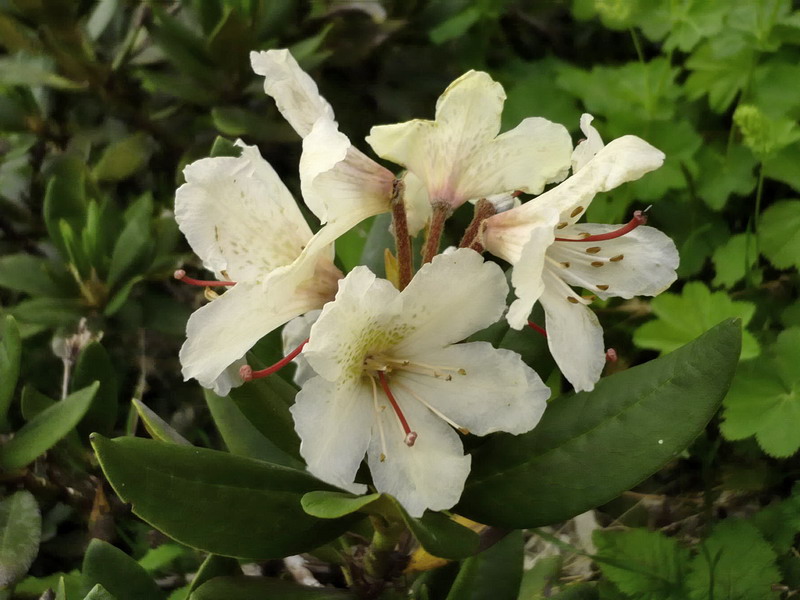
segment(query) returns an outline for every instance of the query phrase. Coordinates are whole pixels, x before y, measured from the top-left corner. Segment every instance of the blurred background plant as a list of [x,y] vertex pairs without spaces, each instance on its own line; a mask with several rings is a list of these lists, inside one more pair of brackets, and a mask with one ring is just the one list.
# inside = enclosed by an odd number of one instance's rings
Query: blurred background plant
[[[577,136],[578,115],[587,110],[606,141],[625,134],[637,134],[667,153],[665,167],[641,180],[599,197],[589,209],[591,222],[624,222],[632,210],[652,204],[651,223],[675,239],[681,254],[680,281],[656,300],[611,301],[597,309],[620,359],[609,370],[620,370],[679,347],[728,317],[740,317],[746,328],[739,370],[723,410],[691,448],[635,490],[602,507],[583,536],[552,528],[514,538],[471,560],[427,573],[413,591],[421,598],[468,598],[464,581],[492,581],[511,563],[495,598],[770,598],[795,596],[800,588],[800,562],[794,536],[800,529],[800,495],[791,492],[800,464],[800,280],[800,13],[789,0],[552,0],[544,3],[515,0],[203,0],[132,2],[121,0],[0,0],[0,441],[0,597],[33,598],[64,585],[60,598],[81,598],[100,583],[119,599],[188,596],[187,573],[196,573],[202,554],[165,538],[131,515],[104,483],[86,436],[92,431],[133,435],[142,420],[152,435],[176,435],[198,446],[234,448],[224,430],[244,414],[254,423],[284,380],[235,401],[241,412],[231,415],[193,383],[182,384],[177,356],[187,317],[203,298],[170,278],[175,267],[201,272],[171,217],[173,197],[187,162],[226,150],[225,137],[257,145],[299,198],[297,167],[301,147],[249,68],[249,51],[287,46],[332,103],[342,129],[358,144],[371,125],[432,116],[435,99],[451,80],[470,68],[486,70],[504,84],[508,95],[504,127],[535,114],[566,124]],[[337,257],[347,269],[361,262],[382,268],[371,241],[386,234],[380,218],[351,231],[337,246]],[[265,364],[281,355],[279,336],[271,334],[255,350]],[[220,559],[206,568],[228,575],[240,567]],[[554,365],[540,356],[531,358],[545,378]],[[283,572],[282,562],[259,564],[262,573]],[[524,347],[540,343],[528,336],[517,341]],[[337,581],[320,566],[320,580]]]

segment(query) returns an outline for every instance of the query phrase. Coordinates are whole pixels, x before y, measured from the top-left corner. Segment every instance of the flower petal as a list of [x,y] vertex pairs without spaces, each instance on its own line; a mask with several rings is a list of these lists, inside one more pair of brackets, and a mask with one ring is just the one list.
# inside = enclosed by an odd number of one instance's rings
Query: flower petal
[[264,88],[266,94],[274,98],[279,111],[301,137],[306,137],[311,131],[314,124],[321,116],[333,120],[335,116],[330,105],[320,94],[314,81],[307,73],[303,71],[287,49],[251,52],[250,57],[254,72],[265,77]]
[[366,485],[354,483],[355,476],[369,445],[372,426],[375,416],[372,391],[369,386],[357,381],[347,385],[337,382],[330,382],[318,376],[308,380],[297,395],[295,403],[290,409],[293,416],[297,432],[301,440],[300,453],[307,463],[309,472],[322,480],[357,494],[365,493]]
[[[562,373],[577,391],[591,391],[599,378],[605,364],[605,351],[603,343],[603,331],[596,316],[565,283],[546,268],[544,275],[546,288],[540,299],[545,312],[548,345],[552,355]],[[577,302],[568,301],[568,297],[576,298]]]
[[[654,296],[666,290],[677,278],[676,270],[679,263],[679,256],[674,243],[670,238],[655,228],[641,226],[620,237],[605,241],[588,243],[576,242],[555,242],[548,251],[548,256],[558,262],[568,262],[570,267],[561,271],[561,276],[569,285],[582,287],[605,299],[616,296],[630,299],[638,295]],[[597,235],[614,231],[619,226],[596,224],[580,224],[563,229],[564,236],[577,237],[582,233]],[[601,248],[598,252],[591,254],[586,253],[586,247]]]
[[415,236],[426,224],[430,220],[432,213],[432,209],[424,182],[410,171],[406,171],[402,176],[402,180],[405,186],[404,201],[408,225],[409,234]]
[[421,517],[426,509],[435,510],[444,510],[456,504],[460,497],[470,468],[471,458],[463,455],[463,448],[459,437],[451,427],[419,403],[401,393],[396,398],[411,427],[419,435],[413,447],[406,446],[395,415],[385,397],[381,399],[379,415],[373,428],[368,454],[368,462],[374,484],[378,491],[393,495],[412,517]]
[[508,288],[504,274],[498,265],[484,261],[480,254],[470,249],[459,249],[454,252],[437,256],[419,270],[401,294],[403,310],[400,318],[410,331],[401,341],[397,342],[393,353],[418,353],[428,349],[440,348],[459,341],[497,321],[504,311]]
[[591,124],[594,118],[591,114],[585,113],[580,117],[580,128],[586,138],[577,145],[573,151],[571,161],[573,174],[577,172],[603,148],[604,144],[601,137],[595,128]]
[[300,174],[303,197],[309,207],[322,223],[343,218],[352,219],[352,213],[360,214],[360,220],[391,210],[389,203],[394,175],[352,146],[348,138],[339,131],[335,122],[327,118],[321,118],[315,122],[310,132],[303,140],[303,151],[300,162]]
[[519,354],[508,350],[496,349],[485,341],[453,345],[442,349],[414,355],[414,362],[430,365],[440,369],[438,377],[411,371],[396,370],[392,375],[392,387],[429,405],[453,422],[454,426],[464,428],[477,435],[484,435],[498,431],[520,434],[530,430],[538,423],[545,409],[550,390],[533,370],[523,362]]
[[186,182],[176,191],[175,216],[180,228],[195,252],[202,260],[205,267],[217,273],[227,272],[226,278],[241,282],[261,282],[268,273],[295,260],[311,237],[311,231],[288,190],[268,162],[264,161],[256,148],[244,146],[241,157],[222,157],[201,159],[187,166],[184,171]]

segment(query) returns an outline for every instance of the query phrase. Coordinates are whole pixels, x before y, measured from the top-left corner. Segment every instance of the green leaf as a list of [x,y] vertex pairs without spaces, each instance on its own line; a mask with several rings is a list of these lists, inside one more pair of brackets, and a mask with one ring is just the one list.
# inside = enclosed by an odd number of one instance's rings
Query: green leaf
[[38,553],[41,536],[41,517],[37,502],[33,495],[27,491],[20,491],[0,501],[0,589],[11,584],[24,576]]
[[513,531],[500,541],[486,550],[464,561],[448,595],[446,600],[481,600],[489,598],[496,600],[517,600],[523,573],[523,537],[521,531]]
[[87,593],[83,600],[120,600],[111,595],[101,584],[97,584]]
[[151,255],[153,247],[150,226],[153,213],[153,199],[149,193],[143,195],[127,209],[125,217],[125,226],[118,238],[112,254],[107,281],[110,286],[114,286],[126,274],[134,274],[135,267],[143,267],[142,263]]
[[235,403],[228,398],[219,396],[210,390],[204,390],[206,401],[217,428],[228,449],[231,453],[293,468],[303,468],[303,463],[288,455],[275,445],[270,439],[265,436],[248,420]]
[[[716,273],[712,285],[731,288],[753,270],[758,258],[757,242],[755,236],[749,233],[733,235],[725,244],[717,248],[712,257]],[[758,276],[754,276],[753,280],[758,280]]]
[[366,266],[379,277],[385,276],[384,257],[384,252],[386,248],[393,248],[394,240],[390,230],[391,218],[391,214],[380,214],[375,217],[366,240],[359,263]]
[[767,356],[763,355],[754,360],[741,364],[735,375],[732,387],[724,402],[725,408],[721,430],[727,439],[738,440],[755,435],[759,444],[766,453],[778,457],[787,457],[800,450],[800,428],[796,427],[800,418],[800,327],[793,327],[782,332]]
[[314,588],[306,587],[290,582],[270,578],[248,577],[239,577],[219,577],[212,579],[198,588],[190,595],[189,600],[253,600],[257,598],[262,600],[339,600],[355,598],[349,591],[326,588]]
[[188,446],[192,445],[173,428],[140,400],[133,397],[132,402],[147,431],[153,439],[165,442]]
[[118,600],[156,600],[165,596],[150,576],[136,561],[121,550],[99,539],[93,539],[90,543],[84,557],[82,568],[82,588],[85,594],[99,584]]
[[800,140],[800,129],[794,119],[783,117],[768,117],[758,106],[741,104],[736,109],[733,116],[734,122],[742,133],[744,143],[762,161],[786,147]]
[[208,581],[217,577],[242,575],[242,572],[238,561],[229,557],[225,557],[211,554],[208,555],[199,568],[189,588],[189,594]]
[[137,561],[142,568],[149,573],[152,573],[168,569],[177,559],[194,553],[193,551],[181,545],[172,543],[166,543],[154,548],[149,549],[144,556]]
[[64,240],[62,236],[60,223],[63,219],[74,231],[81,231],[84,222],[87,204],[86,191],[86,166],[80,158],[68,155],[60,159],[55,168],[46,188],[43,210],[44,220],[51,240],[57,246],[64,257],[68,257]]
[[104,151],[92,172],[94,177],[99,181],[121,181],[133,175],[147,165],[151,152],[151,144],[149,139],[144,133],[140,132],[109,144]]
[[50,407],[56,404],[56,401],[43,394],[30,385],[25,385],[22,391],[20,406],[22,415],[26,421],[30,421]]
[[463,35],[476,23],[481,19],[481,12],[479,8],[475,6],[469,6],[469,7],[441,23],[429,31],[429,39],[436,45],[440,45],[448,41],[459,37]]
[[752,48],[740,34],[726,32],[705,42],[695,50],[686,62],[686,66],[691,72],[685,84],[686,92],[690,99],[696,99],[708,94],[708,102],[714,112],[721,113],[727,110],[738,94],[746,85],[750,76],[751,69],[755,61],[755,54]]
[[759,225],[759,242],[763,253],[777,268],[786,269],[793,267],[800,268],[800,200],[782,200],[772,205],[761,215]]
[[34,55],[23,52],[18,52],[13,55],[0,57],[0,86],[25,86],[29,87],[46,86],[66,90],[81,89],[84,85],[70,80],[55,73],[52,59],[43,55]]
[[221,136],[217,136],[214,141],[210,153],[210,157],[219,157],[223,156],[238,157],[241,155],[242,149],[240,146],[236,146],[233,142]]
[[698,154],[699,166],[702,176],[697,179],[697,193],[710,208],[717,211],[723,209],[731,195],[747,196],[754,191],[757,181],[754,172],[756,162],[751,152],[744,146],[734,145],[727,152],[712,145],[703,145]]
[[636,19],[644,34],[651,39],[658,41],[666,37],[663,47],[667,52],[676,49],[689,53],[701,40],[716,36],[722,29],[724,19],[730,7],[724,2],[701,0],[686,0],[679,2],[661,0],[643,3],[636,3],[640,9]]
[[8,315],[0,319],[0,432],[6,430],[8,426],[7,415],[16,387],[20,369],[21,349],[21,342],[19,330],[14,317]]
[[[685,285],[680,295],[669,293],[663,293],[651,301],[651,308],[657,319],[644,324],[635,330],[633,338],[636,346],[667,352],[671,351],[692,340],[718,323],[729,318],[740,318],[746,327],[755,312],[755,305],[749,302],[731,300],[726,292],[711,292],[702,282],[690,282]],[[748,332],[744,330],[741,348],[741,359],[747,359],[758,355],[760,351],[758,341]]]
[[103,471],[120,498],[133,505],[133,511],[144,520],[183,544],[217,554],[252,559],[277,558],[309,550],[338,536],[353,524],[355,519],[322,521],[304,514],[299,499],[308,491],[332,488],[304,472],[222,452],[130,437],[111,440],[95,434],[92,441]]
[[659,532],[651,532],[645,529],[633,529],[624,531],[596,531],[593,536],[598,556],[605,560],[597,562],[604,576],[629,597],[638,600],[685,600],[686,595],[684,580],[688,572],[690,557],[689,551],[680,547],[675,539],[667,537]]
[[727,519],[716,526],[710,536],[702,543],[700,551],[693,561],[691,572],[688,576],[686,582],[690,592],[689,597],[693,600],[707,600],[713,597],[714,600],[769,600],[778,598],[778,592],[771,590],[771,585],[781,582],[780,573],[775,563],[776,557],[775,553],[753,525],[741,520]]
[[302,506],[306,513],[325,519],[340,518],[358,511],[368,514],[381,515],[392,520],[398,521],[402,520],[426,551],[435,556],[456,559],[472,556],[478,550],[479,538],[475,532],[457,523],[442,513],[427,511],[420,520],[410,516],[394,497],[387,494],[373,494],[357,497],[342,492],[314,491],[304,495],[301,501]]
[[69,326],[77,322],[83,314],[84,306],[79,300],[69,299],[40,297],[20,302],[8,311],[21,323],[32,324],[38,324],[51,327]]
[[513,528],[533,527],[562,521],[608,501],[646,478],[686,448],[711,418],[728,388],[739,355],[740,323],[729,320],[671,354],[600,380],[594,391],[562,396],[550,403],[539,425],[530,432],[518,436],[496,434],[473,453],[473,465],[460,503],[454,510],[473,520],[490,525]]
[[17,431],[14,437],[0,449],[0,467],[11,470],[23,467],[48,450],[64,437],[77,425],[88,409],[99,387],[98,382],[73,393],[44,411]]
[[92,432],[107,433],[112,429],[116,421],[118,409],[118,389],[117,372],[105,348],[99,342],[95,341],[85,347],[79,355],[75,366],[71,388],[75,390],[88,386],[94,381],[98,381],[100,386],[96,395],[79,428],[82,433],[87,434]]
[[63,292],[50,274],[51,262],[44,258],[26,254],[14,254],[0,258],[0,286],[5,288],[35,296],[55,296]]

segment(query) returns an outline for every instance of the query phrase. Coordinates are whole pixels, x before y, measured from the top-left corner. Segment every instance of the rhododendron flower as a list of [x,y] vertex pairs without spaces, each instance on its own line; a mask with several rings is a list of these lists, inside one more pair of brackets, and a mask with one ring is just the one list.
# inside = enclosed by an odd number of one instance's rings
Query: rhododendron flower
[[508,287],[501,269],[472,250],[464,249],[435,258],[421,269],[401,293],[387,280],[379,279],[365,267],[358,267],[342,280],[335,301],[326,305],[313,326],[303,354],[317,375],[305,383],[291,409],[301,441],[301,452],[311,473],[328,482],[360,494],[366,487],[353,482],[365,452],[376,489],[395,496],[412,516],[421,516],[426,509],[439,510],[451,507],[460,497],[470,466],[456,430],[482,435],[501,430],[519,435],[533,428],[541,418],[550,391],[517,353],[492,347],[486,342],[456,343],[496,321],[503,314]]
[[541,301],[545,314],[548,345],[561,371],[577,390],[591,390],[600,376],[605,360],[602,329],[594,313],[587,307],[591,301],[573,290],[571,286],[582,288],[603,299],[613,297],[631,298],[637,295],[657,295],[675,281],[679,258],[674,243],[659,230],[641,225],[645,220],[639,212],[627,226],[576,224],[597,193],[613,189],[661,166],[664,154],[640,138],[628,135],[614,140],[605,146],[591,123],[592,117],[584,114],[580,125],[587,138],[573,151],[573,175],[559,185],[519,207],[490,217],[484,223],[481,242],[487,250],[513,264],[512,281],[517,298],[509,309],[507,319],[513,328],[522,329],[537,299]]
[[184,378],[192,378],[223,395],[242,381],[238,374],[238,366],[246,352],[262,337],[294,317],[320,307],[334,297],[341,274],[334,264],[329,230],[313,236],[294,199],[273,169],[260,155],[255,147],[243,146],[241,157],[221,157],[200,159],[184,169],[186,181],[176,192],[175,216],[181,230],[205,267],[216,274],[219,282],[197,282],[201,284],[229,286],[227,291],[192,314],[187,325],[187,339],[180,352]]
[[[414,178],[419,179],[432,205],[445,206],[450,212],[466,201],[506,191],[517,190],[539,194],[547,183],[562,180],[568,172],[572,145],[569,134],[563,126],[538,117],[527,118],[513,129],[499,135],[502,109],[506,97],[502,86],[484,72],[470,71],[453,82],[437,100],[435,121],[417,119],[403,123],[373,127],[367,141],[379,156],[406,167]],[[406,187],[414,187],[416,182],[408,181]]]

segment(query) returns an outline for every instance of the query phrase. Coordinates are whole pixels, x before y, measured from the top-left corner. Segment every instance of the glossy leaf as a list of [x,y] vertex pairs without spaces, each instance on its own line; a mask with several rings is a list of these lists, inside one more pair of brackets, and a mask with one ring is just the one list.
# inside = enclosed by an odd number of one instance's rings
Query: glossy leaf
[[189,600],[253,600],[257,598],[261,600],[341,600],[355,597],[347,591],[327,588],[315,588],[305,587],[291,582],[269,578],[245,577],[217,577],[200,586],[190,595]]
[[97,584],[84,596],[83,600],[120,600],[111,595],[101,584]]
[[190,585],[189,590],[189,594],[208,581],[217,577],[223,577],[241,575],[242,573],[239,563],[236,559],[210,554],[202,563]]
[[99,382],[99,389],[80,426],[81,432],[87,434],[93,432],[106,433],[110,431],[116,421],[118,406],[118,388],[117,373],[107,351],[99,342],[95,341],[86,346],[81,352],[75,365],[72,384],[72,389],[79,389],[86,386],[95,381]]
[[446,600],[482,600],[488,598],[495,600],[517,600],[523,573],[523,537],[521,531],[514,531],[494,545],[480,553],[463,561],[458,574],[448,595]]
[[6,256],[0,258],[0,287],[22,292],[33,296],[44,295],[58,295],[60,291],[59,287],[54,281],[49,271],[51,267],[51,262],[44,258],[27,254],[20,253]]
[[150,143],[146,135],[140,132],[112,143],[105,149],[94,169],[93,174],[96,179],[103,181],[119,181],[129,177],[145,166],[150,155]]
[[740,340],[740,322],[728,320],[692,342],[668,355],[600,380],[594,391],[559,397],[549,405],[539,425],[531,432],[518,436],[498,433],[473,454],[473,467],[460,503],[454,510],[481,523],[510,528],[534,527],[562,521],[608,501],[639,483],[681,452],[695,438],[715,412],[728,388],[739,356]]
[[188,446],[192,445],[164,420],[142,402],[134,397],[132,402],[147,431],[153,439],[165,442]]
[[132,558],[119,549],[99,539],[93,539],[90,543],[84,557],[82,569],[82,587],[85,594],[97,585],[100,585],[118,600],[156,600],[164,598],[164,594],[145,570]]
[[14,318],[10,316],[5,316],[0,321],[0,431],[7,429],[7,413],[15,391],[20,368],[21,344],[19,329]]
[[48,450],[69,433],[78,423],[87,411],[100,385],[96,383],[72,393],[63,400],[56,403],[42,412],[20,429],[11,440],[0,449],[0,467],[7,469],[15,469],[23,467]]
[[308,491],[334,489],[304,472],[222,452],[130,437],[111,440],[95,434],[91,440],[107,478],[123,501],[130,502],[135,513],[155,527],[182,543],[220,555],[254,559],[276,558],[309,550],[338,536],[355,522],[354,518],[323,521],[304,514],[299,499]]
[[38,552],[41,535],[41,517],[37,501],[29,491],[20,491],[0,501],[0,589],[16,581],[25,575]]

